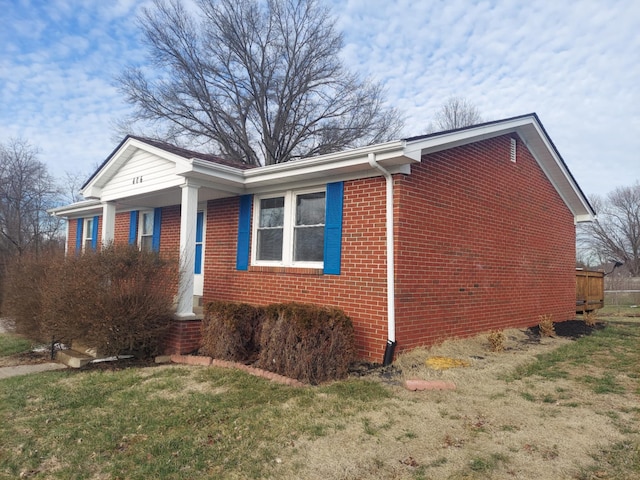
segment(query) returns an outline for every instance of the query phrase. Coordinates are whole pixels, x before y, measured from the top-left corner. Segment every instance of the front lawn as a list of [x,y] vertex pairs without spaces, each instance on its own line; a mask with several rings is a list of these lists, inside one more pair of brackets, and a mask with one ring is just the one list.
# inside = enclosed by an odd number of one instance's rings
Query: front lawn
[[[503,479],[512,478],[621,479],[640,478],[640,326],[613,324],[579,340],[552,339],[512,342],[505,352],[469,356],[471,367],[431,373],[433,377],[456,382],[456,391],[407,392],[398,383],[404,377],[377,373],[362,379],[351,379],[318,387],[292,388],[232,370],[171,365],[129,369],[52,372],[0,380],[0,479],[191,479],[195,478],[374,479]],[[436,354],[471,352],[469,339],[439,345]],[[506,331],[507,340],[516,336]]]

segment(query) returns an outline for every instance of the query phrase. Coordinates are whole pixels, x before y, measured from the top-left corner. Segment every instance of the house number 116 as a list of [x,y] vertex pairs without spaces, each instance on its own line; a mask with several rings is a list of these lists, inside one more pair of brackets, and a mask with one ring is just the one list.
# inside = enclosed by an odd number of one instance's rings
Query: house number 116
[[142,183],[143,177],[141,176],[136,176],[138,177],[133,177],[132,182],[132,184],[135,184]]

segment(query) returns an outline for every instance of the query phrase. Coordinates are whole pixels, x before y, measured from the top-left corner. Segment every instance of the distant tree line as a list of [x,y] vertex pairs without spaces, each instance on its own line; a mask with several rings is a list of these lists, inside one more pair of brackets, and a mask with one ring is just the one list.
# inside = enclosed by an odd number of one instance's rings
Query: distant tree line
[[62,203],[62,190],[57,181],[49,172],[46,165],[38,159],[38,149],[23,139],[12,139],[0,145],[0,260],[4,262],[8,258],[14,255],[22,255],[27,252],[38,253],[45,249],[59,247],[63,226],[60,220],[49,215],[46,210]]
[[595,195],[589,199],[597,214],[597,218],[594,222],[583,224],[578,228],[578,265],[589,267],[600,267],[609,273],[618,264],[618,272],[624,272],[633,277],[640,277],[640,181],[632,185],[617,188],[603,197]]

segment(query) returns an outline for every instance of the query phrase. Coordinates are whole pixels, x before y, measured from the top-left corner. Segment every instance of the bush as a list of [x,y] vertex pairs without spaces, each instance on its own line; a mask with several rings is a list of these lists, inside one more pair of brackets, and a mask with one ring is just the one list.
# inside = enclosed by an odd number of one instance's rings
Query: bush
[[129,245],[104,247],[101,252],[65,258],[58,256],[20,258],[8,269],[4,310],[14,320],[18,331],[42,340],[68,342],[80,340],[98,349],[101,354],[113,355],[128,352],[144,355],[156,354],[167,332],[173,312],[173,296],[177,283],[177,268],[175,262],[159,258],[155,253],[139,251]]
[[247,304],[218,301],[210,303],[205,306],[205,315],[202,325],[202,342],[201,353],[217,358],[233,361],[250,363],[257,359],[260,348],[260,338],[264,309]]
[[31,254],[14,257],[8,264],[3,280],[3,294],[2,315],[13,319],[16,332],[37,341],[46,342],[51,341],[51,336],[47,338],[42,331],[41,326],[42,300],[42,287],[48,269],[63,261],[62,255],[48,255],[44,257],[37,257]]
[[491,352],[503,352],[505,348],[504,344],[506,339],[504,334],[502,330],[492,330],[488,335],[489,347]]
[[539,318],[539,331],[541,337],[555,337],[556,336],[554,324],[552,320],[552,315],[548,314],[549,315],[541,315]]
[[259,367],[312,384],[334,379],[344,378],[347,374],[349,363],[354,359],[354,336],[352,322],[339,308],[325,308],[313,305],[289,303],[272,305],[267,308],[260,341],[261,348],[258,363]]

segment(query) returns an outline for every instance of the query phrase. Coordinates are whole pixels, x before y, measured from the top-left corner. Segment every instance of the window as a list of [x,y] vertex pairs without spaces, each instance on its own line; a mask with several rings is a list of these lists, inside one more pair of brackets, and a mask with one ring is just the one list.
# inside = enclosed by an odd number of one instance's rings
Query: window
[[138,243],[141,250],[146,251],[153,251],[154,216],[154,211],[141,211],[139,215],[139,225],[138,229],[139,235],[139,239]]
[[95,248],[94,245],[94,237],[93,239],[94,231],[94,226],[95,218],[85,218],[84,221],[83,232],[84,236],[83,241],[83,251],[89,251]]
[[322,267],[324,256],[325,200],[326,195],[325,191],[307,191],[295,192],[291,191],[281,195],[257,198],[256,207],[254,213],[254,228],[253,263],[260,265],[275,265],[313,267]]

